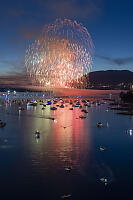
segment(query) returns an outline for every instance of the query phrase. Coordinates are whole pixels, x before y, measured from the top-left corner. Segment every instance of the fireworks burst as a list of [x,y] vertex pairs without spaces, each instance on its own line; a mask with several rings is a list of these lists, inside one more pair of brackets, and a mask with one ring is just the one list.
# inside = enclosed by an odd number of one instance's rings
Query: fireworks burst
[[57,19],[54,23],[49,25],[45,25],[41,35],[26,51],[25,60],[25,65],[28,73],[35,83],[40,85],[46,88],[68,88],[72,87],[74,81],[78,83],[81,77],[89,72],[91,67],[93,47],[94,47],[90,35],[87,30],[82,24],[78,24],[76,21],[72,21],[68,19],[60,20],[62,19]]

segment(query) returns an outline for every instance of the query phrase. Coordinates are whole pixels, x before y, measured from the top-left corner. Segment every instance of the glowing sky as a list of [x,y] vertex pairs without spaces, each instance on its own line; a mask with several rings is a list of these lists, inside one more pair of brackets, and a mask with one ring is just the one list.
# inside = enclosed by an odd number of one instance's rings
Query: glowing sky
[[83,24],[88,30],[92,38],[95,45],[95,54],[94,58],[92,71],[100,70],[115,69],[127,69],[132,70],[133,60],[133,38],[132,40],[133,32],[132,20],[133,18],[133,2],[129,0],[124,1],[118,0],[83,0],[85,1],[79,0],[27,0],[4,0],[6,1],[1,1],[0,10],[0,75],[11,75],[15,73],[18,73],[23,71],[24,62],[23,61],[26,48],[33,42],[36,37],[40,32],[45,24],[50,23],[58,17],[65,17],[75,19]]

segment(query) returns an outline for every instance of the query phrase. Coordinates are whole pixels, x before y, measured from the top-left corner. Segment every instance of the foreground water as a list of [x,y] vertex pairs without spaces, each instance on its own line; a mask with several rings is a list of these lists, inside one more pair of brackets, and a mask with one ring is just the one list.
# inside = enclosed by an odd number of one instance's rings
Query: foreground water
[[[127,134],[127,130],[133,129],[133,121],[132,116],[126,116],[118,115],[113,111],[108,109],[108,103],[99,105],[93,104],[89,107],[83,107],[89,111],[83,115],[87,117],[84,120],[78,117],[83,114],[80,108],[76,107],[72,110],[68,109],[72,106],[68,103],[65,103],[65,107],[63,108],[58,107],[56,111],[51,110],[49,105],[43,110],[41,105],[27,107],[26,102],[22,106],[26,109],[22,111],[18,110],[18,104],[13,103],[5,104],[0,105],[0,119],[8,124],[5,127],[0,129],[0,156],[1,160],[0,165],[0,179],[1,197],[5,197],[2,199],[8,199],[13,197],[18,199],[22,198],[27,199],[33,198],[51,200],[64,198],[67,199],[85,199],[118,199],[128,197],[132,194],[132,185],[133,175],[132,171],[133,167],[133,138],[132,134]],[[39,130],[41,138],[37,139],[34,136],[35,130]],[[107,178],[108,182],[106,186],[99,180],[104,177]],[[97,124],[100,120],[103,124],[103,127],[98,129]],[[99,151],[101,146],[105,148],[105,152]],[[55,120],[47,119],[54,116]],[[63,195],[69,196],[67,198]]]

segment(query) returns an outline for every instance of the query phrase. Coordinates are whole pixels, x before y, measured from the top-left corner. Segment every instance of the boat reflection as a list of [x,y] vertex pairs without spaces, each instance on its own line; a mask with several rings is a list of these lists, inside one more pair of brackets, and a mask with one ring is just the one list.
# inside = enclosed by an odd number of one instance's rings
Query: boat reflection
[[[60,164],[62,168],[67,168],[80,170],[81,166],[83,165],[82,160],[82,158],[86,155],[88,155],[88,148],[91,144],[91,138],[88,138],[88,133],[86,136],[85,132],[85,128],[84,124],[85,122],[88,127],[89,125],[89,119],[87,119],[87,123],[83,120],[78,117],[82,114],[81,113],[79,107],[75,107],[73,111],[70,110],[69,107],[65,107],[63,110],[59,109],[57,113],[56,111],[56,119],[58,123],[52,125],[52,131],[54,135],[54,144],[56,148],[56,156],[59,160]],[[85,143],[82,141],[86,141]],[[90,133],[89,136],[90,137]]]
[[[39,104],[36,109],[29,110],[33,116],[40,116],[38,115],[45,116],[54,117],[55,120],[46,119],[42,117],[43,118],[35,117],[27,117],[22,120],[25,120],[28,127],[28,135],[25,135],[24,140],[25,138],[25,152],[29,151],[28,152],[28,158],[26,154],[25,155],[26,158],[32,160],[32,173],[37,174],[44,173],[44,171],[52,169],[56,170],[71,171],[71,170],[82,171],[83,166],[87,163],[83,162],[83,160],[89,161],[88,158],[89,158],[88,154],[90,153],[91,145],[91,139],[90,134],[86,134],[86,130],[89,130],[90,116],[87,116],[85,120],[78,118],[81,114],[81,110],[79,107],[75,107],[74,110],[70,110],[70,105],[66,102],[64,108],[59,108],[55,111],[51,110],[49,105],[47,105],[46,109],[42,112],[41,106]],[[35,139],[34,134],[36,129],[41,133],[41,137]]]

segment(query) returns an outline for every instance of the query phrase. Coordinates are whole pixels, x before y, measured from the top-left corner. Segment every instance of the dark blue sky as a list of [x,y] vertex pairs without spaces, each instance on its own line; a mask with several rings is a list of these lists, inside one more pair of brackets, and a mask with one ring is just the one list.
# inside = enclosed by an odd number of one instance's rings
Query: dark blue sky
[[24,58],[25,50],[29,45],[38,35],[45,24],[52,22],[58,17],[67,17],[71,19],[75,19],[83,24],[88,30],[93,40],[95,47],[95,52],[92,67],[93,65],[92,71],[100,70],[117,69],[127,69],[132,70],[133,62],[133,1],[127,0],[11,0],[6,0],[1,2],[0,9],[0,71],[1,75],[8,74],[13,74],[22,71],[24,64]]

